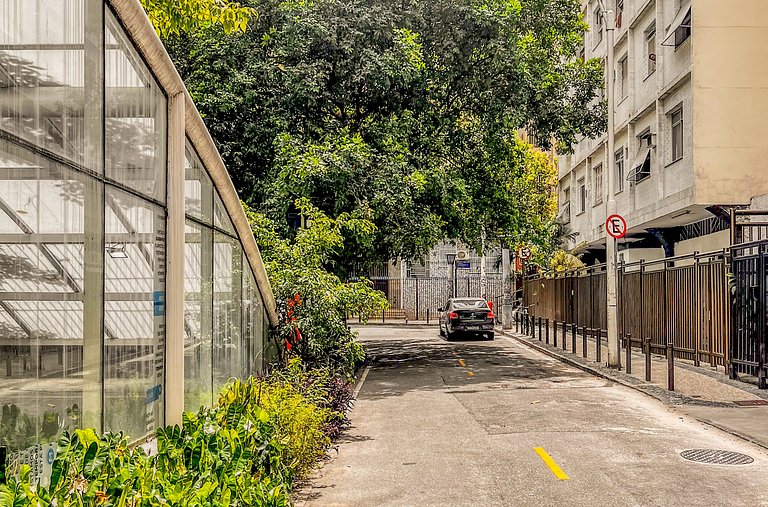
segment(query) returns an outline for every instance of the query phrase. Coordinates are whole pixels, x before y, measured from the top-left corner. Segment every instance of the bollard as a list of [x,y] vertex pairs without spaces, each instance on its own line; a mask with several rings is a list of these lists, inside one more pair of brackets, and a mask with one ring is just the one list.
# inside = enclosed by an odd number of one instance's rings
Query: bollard
[[428,307],[426,310],[426,323],[429,324],[430,322],[430,310]]
[[557,348],[557,323],[556,319],[554,320],[553,321],[553,347]]
[[587,338],[589,330],[590,329],[585,326],[582,330],[582,347],[583,357],[586,358],[588,357],[588,349]]
[[576,355],[577,334],[577,326],[575,323],[571,325],[572,339],[572,345],[571,352]]
[[631,345],[632,343],[631,338],[631,334],[627,334],[626,337],[626,374],[632,374],[631,363],[632,354],[631,351]]
[[566,343],[567,324],[564,320],[562,323],[562,348],[564,352],[567,348]]
[[674,364],[674,346],[672,341],[668,341],[666,347],[667,362],[668,374],[668,391],[675,391]]
[[594,335],[596,339],[596,362],[600,363],[601,361],[601,346],[602,330],[598,328],[598,329],[593,330],[595,331]]
[[650,382],[652,378],[651,371],[651,339],[646,337],[644,340],[645,364],[645,380]]
[[549,342],[549,340],[550,328],[549,330],[550,324],[549,320],[547,317],[545,324],[545,342],[548,346]]
[[538,338],[540,342],[542,339],[542,317],[538,317]]
[[385,310],[382,310],[382,323],[385,323]]

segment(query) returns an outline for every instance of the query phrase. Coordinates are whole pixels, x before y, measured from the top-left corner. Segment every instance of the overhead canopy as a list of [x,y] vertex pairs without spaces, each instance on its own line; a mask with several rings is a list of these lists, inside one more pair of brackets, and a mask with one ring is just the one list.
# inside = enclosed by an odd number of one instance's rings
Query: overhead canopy
[[651,147],[643,147],[638,156],[633,162],[632,169],[627,176],[627,180],[637,182],[649,176],[650,176],[651,166]]
[[691,18],[692,10],[690,0],[684,2],[674,20],[666,32],[665,37],[662,43],[663,46],[676,46],[680,44],[686,39],[685,35],[691,28]]

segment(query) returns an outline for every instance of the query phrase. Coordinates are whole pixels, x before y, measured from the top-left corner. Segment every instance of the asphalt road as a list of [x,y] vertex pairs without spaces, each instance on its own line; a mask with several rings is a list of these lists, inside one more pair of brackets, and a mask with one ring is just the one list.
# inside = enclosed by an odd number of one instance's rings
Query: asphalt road
[[[590,375],[532,351],[510,340],[445,342],[434,329],[393,327],[361,327],[360,336],[374,360],[362,383],[352,417],[353,425],[296,505],[319,506],[631,506],[719,506],[768,505],[768,455],[764,450],[682,415],[643,394]],[[681,458],[681,451],[700,448],[733,451],[754,457],[753,464],[735,466],[694,463]]]

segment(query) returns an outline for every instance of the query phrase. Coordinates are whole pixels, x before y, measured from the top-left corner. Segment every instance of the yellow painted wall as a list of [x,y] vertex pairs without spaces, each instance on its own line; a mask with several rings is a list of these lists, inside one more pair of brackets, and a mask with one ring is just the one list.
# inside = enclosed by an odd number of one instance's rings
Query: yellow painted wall
[[694,201],[699,204],[736,203],[748,203],[753,196],[768,193],[768,35],[768,0],[739,0],[735,2],[719,0],[694,0],[693,5],[693,66],[692,70],[694,131],[693,136],[695,176]]

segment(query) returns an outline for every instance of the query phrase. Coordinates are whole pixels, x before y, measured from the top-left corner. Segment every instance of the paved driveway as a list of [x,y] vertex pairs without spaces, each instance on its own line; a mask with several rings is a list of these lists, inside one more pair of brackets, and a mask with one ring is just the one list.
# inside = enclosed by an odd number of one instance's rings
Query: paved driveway
[[[534,352],[501,336],[493,342],[477,341],[445,342],[434,329],[395,327],[361,327],[360,336],[374,360],[362,383],[352,417],[353,425],[297,504],[317,506],[515,506],[527,505],[642,506],[768,505],[768,455],[761,449],[680,414],[635,391],[592,376]],[[694,448],[721,449],[746,454],[754,458],[753,464],[737,466],[692,463],[681,458],[680,451]]]

